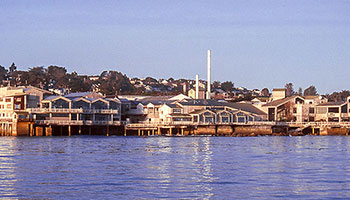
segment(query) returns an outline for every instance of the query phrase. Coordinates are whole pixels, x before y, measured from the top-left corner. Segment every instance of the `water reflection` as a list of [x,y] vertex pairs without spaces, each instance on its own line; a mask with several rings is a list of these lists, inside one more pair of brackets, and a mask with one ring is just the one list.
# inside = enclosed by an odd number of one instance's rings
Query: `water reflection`
[[16,147],[14,143],[14,138],[10,138],[5,140],[0,140],[0,197],[15,197],[17,196],[16,191],[14,187],[16,184],[17,178],[16,180],[15,166],[16,156],[15,152],[16,152],[14,148]]
[[150,137],[146,138],[132,137],[85,137],[1,138],[0,143],[0,198],[8,197],[28,199],[48,199],[53,197],[59,199],[161,199],[165,198],[176,199],[288,199],[292,198],[305,199],[327,199],[335,197],[342,199],[350,198],[350,167],[348,163],[350,149],[349,142],[349,137],[264,137],[242,138],[210,137]]

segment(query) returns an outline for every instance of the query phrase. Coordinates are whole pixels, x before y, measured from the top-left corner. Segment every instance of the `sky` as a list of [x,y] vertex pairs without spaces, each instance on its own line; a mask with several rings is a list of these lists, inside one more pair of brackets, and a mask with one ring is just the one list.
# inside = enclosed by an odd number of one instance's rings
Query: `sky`
[[126,74],[130,77],[179,78],[195,79],[195,74],[199,74],[201,79],[206,79],[206,53],[209,48],[212,52],[212,80],[231,81],[237,86],[243,86],[251,89],[280,88],[289,82],[293,83],[296,91],[300,87],[304,89],[314,84],[320,94],[350,89],[349,75],[350,71],[350,1],[332,0],[226,0],[219,1],[207,0],[118,0],[108,1],[72,0],[68,1],[56,0],[0,0],[0,65],[8,68],[13,61],[19,69],[26,70],[32,67],[55,65],[66,67],[69,72],[75,71],[81,74],[96,75],[105,70],[115,70]]

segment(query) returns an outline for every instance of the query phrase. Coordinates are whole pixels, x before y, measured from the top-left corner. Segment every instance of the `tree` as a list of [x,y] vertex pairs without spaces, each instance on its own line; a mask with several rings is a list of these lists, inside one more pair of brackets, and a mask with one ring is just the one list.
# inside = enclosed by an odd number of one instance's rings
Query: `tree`
[[315,87],[315,86],[312,85],[310,86],[306,89],[304,91],[304,96],[310,96],[317,95],[317,91]]
[[68,77],[68,88],[69,88],[71,92],[84,92],[91,91],[92,87],[92,83],[91,82],[87,77],[88,76],[77,76],[79,75],[75,72],[71,72],[73,73],[67,75]]
[[148,84],[156,84],[159,82],[157,80],[151,77],[146,77],[144,81]]
[[118,94],[123,93],[133,92],[135,88],[134,87],[130,82],[127,76],[122,74],[122,73],[114,71],[109,71],[106,76],[105,79],[100,79],[99,82],[99,89],[101,92],[102,93],[108,95],[114,95]]
[[263,88],[261,91],[262,96],[270,96],[269,89],[267,88]]
[[49,66],[47,70],[49,82],[53,84],[55,88],[65,88],[67,87],[68,79],[67,74],[67,70],[63,67],[53,66]]
[[303,91],[301,87],[299,87],[298,91],[298,95],[300,95],[300,97],[303,93]]
[[293,87],[293,83],[287,83],[285,86],[286,91],[286,95],[287,97],[291,96],[295,94]]
[[229,92],[231,93],[233,89],[234,85],[231,81],[226,81],[222,83],[221,86],[221,87],[224,91]]
[[4,69],[6,68],[0,65],[0,85],[2,81],[6,79],[7,71],[8,70]]
[[30,70],[28,72],[28,84],[36,87],[43,88],[47,88],[48,77],[47,76],[46,69],[42,66],[40,67],[36,67],[30,68]]
[[350,97],[350,91],[348,90],[343,90],[340,92],[334,92],[330,95],[327,96],[329,97],[327,97],[330,102],[345,101],[346,101],[346,99],[349,95]]
[[174,81],[174,78],[170,77],[167,81],[170,83]]
[[12,74],[12,72],[16,71],[17,67],[15,64],[16,63],[12,63],[10,67],[9,66],[9,70]]
[[212,84],[212,88],[220,88],[221,84],[219,81],[214,81]]

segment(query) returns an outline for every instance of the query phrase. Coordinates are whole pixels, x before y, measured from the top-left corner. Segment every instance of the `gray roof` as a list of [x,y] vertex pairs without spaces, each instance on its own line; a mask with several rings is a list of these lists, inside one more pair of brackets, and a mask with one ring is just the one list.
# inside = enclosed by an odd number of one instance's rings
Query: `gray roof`
[[71,93],[64,96],[64,97],[69,98],[83,97],[87,95],[93,93],[91,92],[78,92],[76,93]]
[[[200,114],[204,112],[209,111],[213,112],[212,110],[206,109],[202,109],[198,110],[195,110],[189,113],[190,114]],[[216,112],[214,112],[214,113],[215,113]]]
[[182,102],[179,102],[179,104],[186,106],[224,106],[224,103],[222,102],[218,102],[217,100],[207,99],[193,99],[195,100],[190,100]]
[[245,111],[251,113],[258,115],[265,115],[267,114],[263,111],[257,108],[251,104],[243,103],[226,103],[226,106],[239,110]]
[[166,103],[165,105],[169,106],[171,108],[177,108],[180,107],[175,104],[172,104]]
[[148,105],[146,104],[152,103],[153,105],[157,105],[170,104],[176,101],[162,100],[156,100],[154,101],[142,101],[140,102],[144,105]]
[[51,100],[56,98],[60,96],[54,95],[52,95],[47,97],[43,100]]

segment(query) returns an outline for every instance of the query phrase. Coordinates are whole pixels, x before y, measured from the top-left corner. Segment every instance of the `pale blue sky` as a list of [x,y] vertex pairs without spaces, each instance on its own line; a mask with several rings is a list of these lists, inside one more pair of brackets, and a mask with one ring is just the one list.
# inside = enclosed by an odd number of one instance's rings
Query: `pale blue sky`
[[194,78],[197,72],[201,78],[206,79],[206,49],[212,49],[212,80],[231,80],[238,86],[245,86],[249,88],[282,87],[288,82],[293,82],[296,90],[300,87],[305,88],[313,83],[320,93],[329,93],[335,90],[350,89],[350,82],[348,78],[350,73],[350,1],[324,0],[245,0],[238,1],[182,0],[146,0],[98,1],[80,0],[73,1],[27,0],[0,0],[0,64],[7,67],[13,62],[21,69],[42,65],[47,66],[52,64],[66,67],[69,72],[74,71],[83,74],[98,74],[104,70],[115,70],[123,72],[132,77],[142,77],[151,76],[157,78]]

